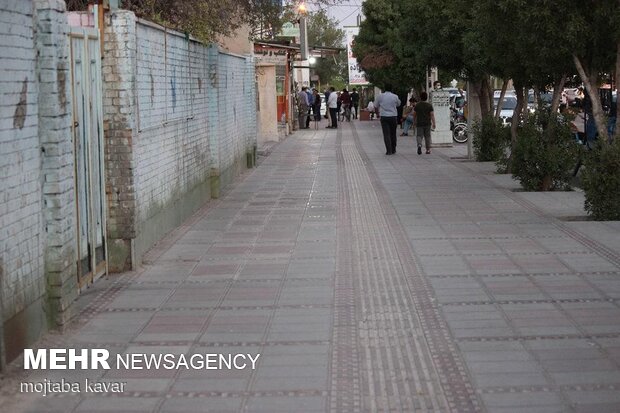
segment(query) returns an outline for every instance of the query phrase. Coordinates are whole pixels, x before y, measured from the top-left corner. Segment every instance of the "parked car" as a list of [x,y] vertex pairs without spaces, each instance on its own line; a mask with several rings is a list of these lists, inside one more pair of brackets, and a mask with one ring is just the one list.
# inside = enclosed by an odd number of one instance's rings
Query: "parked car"
[[[509,96],[516,97],[516,93],[514,89],[507,89],[505,93],[505,96]],[[496,100],[499,98],[501,94],[501,90],[497,89],[495,90],[494,91],[494,99]]]
[[[550,107],[552,103],[553,95],[553,91],[546,91],[540,93],[540,99],[543,106]],[[528,95],[528,111],[533,112],[538,108],[538,102],[535,101],[535,96],[533,90],[529,90]]]
[[[516,107],[517,101],[516,97],[512,95],[505,95],[502,103],[500,113],[500,117],[504,126],[510,125],[512,121],[513,114]],[[498,108],[499,96],[496,98],[494,98],[494,109]]]

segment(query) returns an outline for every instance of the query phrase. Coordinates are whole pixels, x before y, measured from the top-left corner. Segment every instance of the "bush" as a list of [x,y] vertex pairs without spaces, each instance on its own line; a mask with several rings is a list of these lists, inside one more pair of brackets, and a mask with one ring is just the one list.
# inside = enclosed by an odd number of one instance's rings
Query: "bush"
[[512,154],[511,165],[511,170],[514,179],[518,179],[525,190],[534,191],[569,190],[573,170],[577,162],[582,147],[576,143],[567,121],[559,118],[556,114],[550,114],[548,110],[539,110],[529,116],[527,120],[518,130],[516,144]]
[[510,142],[510,130],[502,125],[501,120],[495,118],[491,115],[487,115],[479,121],[475,122],[473,126],[474,138],[473,143],[475,159],[479,162],[492,161],[498,162],[503,156]]
[[585,157],[582,175],[582,184],[585,194],[585,208],[588,213],[597,220],[620,220],[620,140],[617,136],[613,143],[609,144],[597,144]]

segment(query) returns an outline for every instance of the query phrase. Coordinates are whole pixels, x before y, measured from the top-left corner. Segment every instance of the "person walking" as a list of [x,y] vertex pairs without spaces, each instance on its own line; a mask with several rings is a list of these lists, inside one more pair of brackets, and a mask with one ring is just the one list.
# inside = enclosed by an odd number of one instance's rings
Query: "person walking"
[[385,84],[384,92],[377,97],[375,104],[379,111],[380,120],[386,149],[386,155],[396,154],[396,144],[397,142],[396,133],[398,121],[398,112],[397,108],[400,106],[401,102],[398,96],[392,93],[392,84]]
[[359,95],[356,89],[357,88],[353,88],[351,93],[350,95],[352,107],[354,111],[353,113],[354,119],[358,119],[359,99]]
[[400,136],[408,136],[408,132],[414,123],[414,108],[417,101],[414,97],[410,97],[408,105],[404,107],[403,112],[402,118],[403,122],[403,131]]
[[326,127],[328,128],[337,129],[338,119],[338,96],[336,92],[334,87],[330,87],[330,92],[327,103],[331,120],[331,125]]
[[433,105],[428,102],[428,93],[423,91],[420,95],[421,102],[419,102],[415,105],[414,110],[417,132],[417,152],[419,156],[422,152],[422,138],[424,138],[426,151],[426,154],[430,154],[432,142],[431,137],[431,130],[435,130],[436,124]]

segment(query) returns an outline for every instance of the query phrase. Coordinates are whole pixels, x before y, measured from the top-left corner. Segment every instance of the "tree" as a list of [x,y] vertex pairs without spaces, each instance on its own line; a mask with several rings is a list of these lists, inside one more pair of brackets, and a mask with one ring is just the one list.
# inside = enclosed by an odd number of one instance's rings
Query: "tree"
[[[192,35],[205,42],[213,41],[220,35],[227,36],[233,34],[241,25],[248,24],[255,34],[259,27],[272,27],[274,32],[278,30],[281,25],[279,17],[282,11],[279,2],[268,0],[245,0],[227,1],[205,0],[121,0],[121,7],[135,12],[137,16],[144,18]],[[67,10],[86,10],[89,3],[93,3],[93,0],[67,0]]]
[[401,93],[413,86],[419,88],[424,85],[426,67],[417,60],[412,52],[412,48],[406,44],[407,40],[402,37],[403,27],[408,20],[402,18],[407,3],[402,0],[378,0],[371,2],[364,2],[362,7],[366,20],[362,22],[353,50],[360,66],[364,70],[369,81],[374,84],[381,85],[391,82],[396,88],[395,93]]
[[559,104],[561,91],[565,80],[572,67],[569,49],[566,45],[564,21],[567,17],[564,5],[558,2],[545,0],[482,0],[476,3],[474,10],[477,19],[470,36],[478,38],[478,43],[484,45],[482,52],[487,72],[504,79],[512,79],[517,98],[517,102],[511,127],[512,145],[514,150],[517,137],[517,128],[523,116],[527,116],[528,89],[543,90],[553,86],[554,94],[553,104],[555,113]]
[[[315,46],[332,47],[344,47],[345,43],[345,34],[343,30],[339,29],[337,20],[329,18],[325,10],[321,10],[309,14],[307,22],[308,43],[311,47]],[[315,74],[318,75],[322,83],[338,83],[338,81],[342,81],[346,83],[347,73],[347,60],[346,53],[340,53],[336,56],[328,56],[318,59],[313,68]]]
[[[609,1],[590,0],[567,5],[569,16],[567,23],[567,37],[572,47],[572,59],[581,79],[585,86],[592,103],[592,112],[601,141],[606,142],[608,139],[607,126],[598,90],[600,73],[615,73],[616,91],[620,80],[620,28],[618,24],[620,17],[620,1]],[[618,132],[620,110],[617,110],[616,136]]]

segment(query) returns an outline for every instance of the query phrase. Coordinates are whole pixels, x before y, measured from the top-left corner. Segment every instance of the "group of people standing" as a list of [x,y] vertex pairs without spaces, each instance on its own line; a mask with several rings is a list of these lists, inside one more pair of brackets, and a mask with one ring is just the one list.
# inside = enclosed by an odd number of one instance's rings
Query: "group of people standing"
[[[423,91],[420,95],[420,103],[413,97],[409,99],[408,105],[404,108],[402,113],[403,129],[401,136],[407,136],[411,127],[415,125],[416,136],[417,140],[417,151],[418,155],[422,154],[422,147],[423,139],[427,155],[431,153],[432,140],[431,139],[431,131],[435,129],[436,125],[433,106],[428,101],[428,93]],[[379,113],[385,146],[386,146],[386,155],[391,155],[396,153],[398,117],[398,108],[401,104],[400,98],[396,94],[392,93],[392,85],[386,84],[384,88],[384,92],[378,96],[373,106]]]
[[315,120],[320,120],[321,97],[316,88],[310,89],[304,86],[298,94],[298,104],[300,129],[305,129],[309,128],[311,117],[313,115]]
[[[326,104],[326,109],[325,118],[329,120],[326,128],[337,129],[338,125],[338,115],[342,108],[350,108],[354,119],[357,119],[359,104],[359,95],[355,87],[350,94],[346,88],[340,92],[336,92],[335,87],[331,87],[324,92],[324,97]],[[321,121],[321,96],[316,88],[309,89],[305,85],[298,94],[298,99],[299,119],[300,129],[305,129],[309,128],[311,117],[316,121]]]
[[[436,126],[433,106],[428,101],[428,93],[423,91],[420,95],[420,101],[413,97],[410,98],[402,113],[403,131],[400,136],[408,136],[409,131],[413,126],[416,134],[418,155],[422,154],[422,144],[424,143],[426,154],[430,154],[432,145],[431,132]],[[386,155],[396,154],[398,118],[398,109],[401,105],[401,100],[396,94],[392,93],[392,84],[386,84],[383,91],[374,102],[373,107],[379,114],[386,151]],[[354,119],[358,118],[359,96],[355,88],[350,94],[345,87],[341,92],[336,92],[335,87],[331,87],[323,93],[326,104],[326,112],[324,116],[328,119],[328,124],[325,128],[338,129],[338,115],[342,109],[350,109]],[[320,121],[321,97],[316,88],[310,90],[304,85],[298,95],[300,122],[300,129],[308,128],[312,114],[315,121]]]

